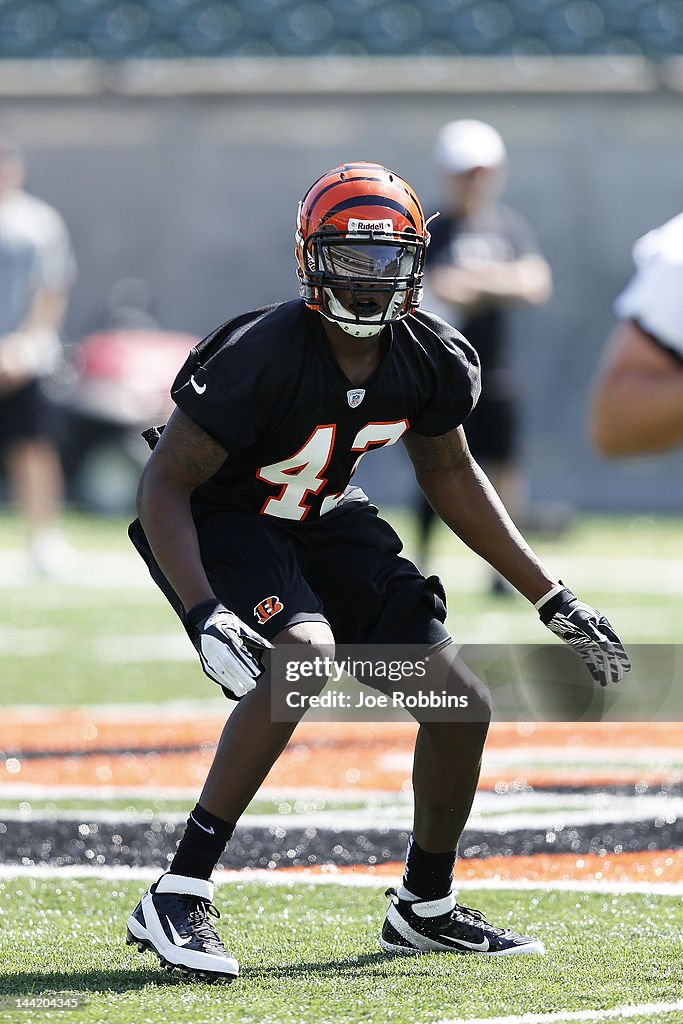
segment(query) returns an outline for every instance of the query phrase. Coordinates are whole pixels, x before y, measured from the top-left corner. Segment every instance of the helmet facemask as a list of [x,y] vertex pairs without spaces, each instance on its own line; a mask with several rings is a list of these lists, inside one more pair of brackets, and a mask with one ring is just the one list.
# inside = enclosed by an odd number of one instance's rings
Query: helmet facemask
[[378,335],[387,324],[401,319],[418,305],[421,297],[425,242],[413,231],[394,231],[390,220],[382,224],[382,230],[340,232],[332,226],[323,227],[308,238],[302,250],[307,273],[302,278],[302,296],[314,299],[322,315],[352,336],[366,338]]

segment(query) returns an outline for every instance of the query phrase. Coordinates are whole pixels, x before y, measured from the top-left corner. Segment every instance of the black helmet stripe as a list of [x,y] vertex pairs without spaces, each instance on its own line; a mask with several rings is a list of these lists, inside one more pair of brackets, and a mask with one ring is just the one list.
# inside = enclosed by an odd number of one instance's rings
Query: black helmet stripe
[[381,196],[366,195],[354,197],[343,200],[327,212],[321,222],[323,223],[332,216],[345,210],[355,207],[367,207],[371,206],[382,207],[393,210],[400,213],[408,219],[414,227],[417,233],[418,228],[413,217],[406,207],[395,201]]
[[316,196],[312,204],[308,213],[307,222],[306,226],[307,230],[316,205],[327,193],[336,188],[360,181],[381,181],[380,177],[365,174],[350,178],[346,178],[343,180],[336,180],[322,189]]
[[[307,231],[316,205],[327,193],[333,189],[357,182],[366,181],[382,181],[380,176],[366,174],[335,181],[321,190],[315,198],[308,212],[306,219],[306,227]],[[417,229],[414,219],[405,208],[391,200],[380,197],[376,197],[375,205],[388,205],[405,215]],[[332,212],[345,209],[349,206],[339,205],[328,211],[324,218],[328,218]],[[372,205],[372,203],[363,203],[361,199],[370,197],[363,197],[353,201],[361,205]],[[411,199],[419,205],[415,196],[408,190]],[[352,165],[346,165],[342,170],[351,169]],[[351,201],[346,200],[347,204]]]

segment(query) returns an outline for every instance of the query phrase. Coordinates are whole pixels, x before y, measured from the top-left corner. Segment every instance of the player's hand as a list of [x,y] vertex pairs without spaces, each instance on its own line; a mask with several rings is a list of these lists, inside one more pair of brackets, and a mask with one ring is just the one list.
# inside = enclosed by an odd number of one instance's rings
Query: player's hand
[[187,612],[187,620],[193,633],[193,642],[198,652],[202,667],[206,675],[238,699],[253,689],[264,670],[260,659],[264,650],[272,649],[273,645],[262,637],[220,603],[203,602]]
[[608,621],[600,612],[577,599],[571,590],[565,588],[548,599],[543,597],[536,605],[542,622],[557,636],[577,651],[595,680],[603,687],[612,682],[618,682],[631,667],[630,661],[620,640]]

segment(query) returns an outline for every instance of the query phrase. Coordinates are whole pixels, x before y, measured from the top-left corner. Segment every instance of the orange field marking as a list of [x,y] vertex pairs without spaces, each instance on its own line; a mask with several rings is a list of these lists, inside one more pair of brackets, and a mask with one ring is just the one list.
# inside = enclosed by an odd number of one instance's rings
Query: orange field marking
[[[4,709],[0,722],[0,749],[8,753],[0,759],[0,782],[7,784],[154,786],[158,788],[201,785],[212,758],[212,748],[219,738],[226,717],[217,712],[186,719],[164,719],[161,707],[159,719],[137,718],[133,706],[128,717],[109,718],[90,709]],[[644,748],[683,748],[683,723],[505,723],[492,726],[486,751],[525,750],[529,757],[509,766],[484,764],[481,785],[486,790],[505,783],[513,787],[567,785],[603,786],[640,783],[652,785],[682,781],[682,771],[662,763],[628,763],[628,752]],[[307,721],[298,726],[293,739],[267,778],[266,785],[292,789],[316,787],[368,790],[404,790],[410,787],[409,759],[417,727],[411,723],[331,723]],[[534,748],[576,751],[574,763],[534,765]],[[591,751],[603,753],[606,748],[615,752],[615,763],[591,764]],[[52,751],[65,752],[54,757],[22,758],[21,753]],[[142,753],[125,753],[126,749],[150,750]],[[197,748],[178,753],[177,747]]]
[[617,854],[607,854],[603,857],[593,854],[578,856],[571,854],[541,854],[524,857],[519,856],[461,861],[458,867],[458,876],[464,879],[491,878],[505,880],[551,881],[596,880],[673,883],[683,881],[683,850],[637,852]]
[[[168,746],[217,741],[231,705],[226,701],[226,713],[215,712],[175,719],[164,718],[164,708],[160,705],[159,718],[137,716],[134,705],[128,705],[126,717],[118,713],[114,719],[92,709],[53,708],[39,709],[7,707],[0,712],[0,749],[17,748],[28,751],[50,748],[78,750],[120,746]],[[606,745],[627,749],[643,746],[683,747],[683,723],[655,722],[651,723],[493,723],[487,742],[488,749],[519,747],[531,745],[593,747]],[[325,746],[351,743],[370,746],[391,741],[397,746],[412,745],[417,727],[413,723],[385,722],[365,723],[304,721],[296,729],[295,740]]]
[[7,708],[0,713],[0,748],[7,750],[40,751],[48,749],[67,751],[96,750],[100,748],[148,747],[153,748],[217,743],[226,718],[215,714],[177,719],[164,719],[162,707],[158,719],[152,720],[137,718],[132,708],[129,717],[109,719],[104,715],[78,709],[48,709],[43,714],[21,709]]
[[[683,882],[683,850],[660,851],[662,852],[609,854],[602,857],[596,855],[544,854],[459,860],[455,875],[455,889],[459,881],[521,881],[538,882],[603,881],[630,883],[644,882],[670,884]],[[386,862],[375,866],[355,865],[324,865],[287,869],[288,873],[339,875],[363,874],[402,877],[404,862]]]

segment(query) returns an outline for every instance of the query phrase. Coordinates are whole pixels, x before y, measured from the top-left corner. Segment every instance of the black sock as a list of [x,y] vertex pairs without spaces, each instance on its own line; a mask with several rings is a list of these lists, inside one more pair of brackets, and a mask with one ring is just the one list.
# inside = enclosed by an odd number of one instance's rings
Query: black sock
[[189,816],[185,832],[180,842],[169,869],[170,873],[209,880],[211,874],[235,828],[235,824],[227,822],[215,816],[197,804]]
[[403,885],[410,893],[422,899],[438,899],[446,896],[451,890],[456,851],[450,851],[434,853],[424,851],[417,843],[411,833],[408,847]]

